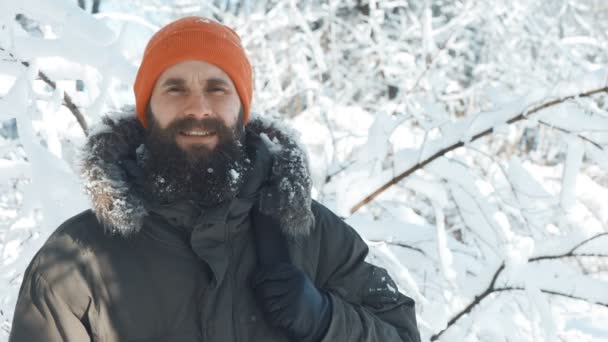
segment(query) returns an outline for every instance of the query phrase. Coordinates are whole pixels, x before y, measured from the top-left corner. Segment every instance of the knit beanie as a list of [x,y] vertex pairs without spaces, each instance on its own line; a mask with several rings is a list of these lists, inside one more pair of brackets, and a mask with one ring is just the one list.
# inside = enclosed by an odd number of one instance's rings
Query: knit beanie
[[230,28],[217,22],[202,17],[190,16],[175,21],[165,26],[152,36],[145,49],[142,61],[137,73],[134,85],[134,90],[136,101],[136,113],[142,124],[146,127],[146,109],[154,86],[159,76],[169,67],[185,60],[201,60],[217,66],[221,69],[230,77],[236,88],[244,111],[244,122],[247,122],[252,98],[252,70],[248,59],[242,46],[238,34]]

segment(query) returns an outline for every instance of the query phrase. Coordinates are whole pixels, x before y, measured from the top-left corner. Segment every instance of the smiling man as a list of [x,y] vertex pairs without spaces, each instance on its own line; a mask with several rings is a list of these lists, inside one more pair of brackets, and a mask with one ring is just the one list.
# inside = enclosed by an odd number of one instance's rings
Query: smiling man
[[[206,205],[218,204],[235,196],[243,177],[234,177],[247,170],[246,159],[244,148],[244,113],[236,87],[227,74],[219,67],[201,60],[185,60],[169,67],[160,75],[153,88],[144,119],[147,124],[145,145],[149,152],[149,159],[144,165],[145,184],[154,187],[147,192],[158,195],[182,197],[188,192],[191,199],[201,201]],[[159,188],[159,179],[164,183]],[[171,198],[164,198],[165,203]]]
[[365,261],[369,249],[355,231],[339,218],[310,197],[311,184],[305,155],[285,125],[249,116],[252,93],[252,70],[237,33],[222,24],[200,17],[186,17],[163,27],[148,43],[134,86],[137,107],[123,112],[119,119],[105,118],[105,127],[89,138],[83,154],[82,172],[93,207],[63,223],[49,238],[31,262],[23,277],[9,341],[219,341],[383,341],[420,341],[412,300],[399,292],[386,271]]

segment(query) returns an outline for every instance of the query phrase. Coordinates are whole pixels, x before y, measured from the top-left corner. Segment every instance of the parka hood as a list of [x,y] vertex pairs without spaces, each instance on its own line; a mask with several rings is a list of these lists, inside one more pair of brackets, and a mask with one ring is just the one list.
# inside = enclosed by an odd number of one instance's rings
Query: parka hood
[[[133,107],[126,107],[121,110],[103,118],[101,124],[93,130],[81,153],[81,173],[86,191],[90,198],[92,208],[98,220],[109,234],[127,237],[142,230],[144,219],[148,214],[145,204],[146,200],[133,182],[129,168],[135,167],[138,153],[144,150],[144,128],[136,116]],[[256,155],[266,160],[254,162],[254,168],[262,162],[271,164],[263,167],[271,172],[256,170],[252,172],[265,172],[258,191],[254,191],[258,197],[260,210],[278,220],[285,235],[292,238],[308,234],[314,225],[314,219],[311,209],[311,182],[306,154],[297,141],[297,134],[290,128],[274,119],[261,117],[253,113],[246,126],[247,144],[252,144],[254,140],[258,140]],[[246,178],[244,188],[251,186]]]

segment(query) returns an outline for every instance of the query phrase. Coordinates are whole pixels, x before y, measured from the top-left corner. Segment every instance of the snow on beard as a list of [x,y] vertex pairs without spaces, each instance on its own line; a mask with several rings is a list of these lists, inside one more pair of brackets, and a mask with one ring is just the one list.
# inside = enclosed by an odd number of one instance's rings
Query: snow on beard
[[[159,126],[152,113],[148,110],[147,117],[148,125],[145,136],[145,142],[146,152],[141,164],[144,174],[144,186],[146,193],[160,203],[167,203],[182,199],[192,199],[204,205],[215,205],[235,197],[243,181],[243,176],[249,167],[246,156],[244,145],[244,125],[242,112],[233,128],[226,126],[223,121],[216,118],[207,118],[200,120],[190,117],[173,121],[164,129]],[[216,132],[219,141],[213,149],[205,145],[192,145],[186,151],[176,143],[176,139],[179,132],[197,128]]]

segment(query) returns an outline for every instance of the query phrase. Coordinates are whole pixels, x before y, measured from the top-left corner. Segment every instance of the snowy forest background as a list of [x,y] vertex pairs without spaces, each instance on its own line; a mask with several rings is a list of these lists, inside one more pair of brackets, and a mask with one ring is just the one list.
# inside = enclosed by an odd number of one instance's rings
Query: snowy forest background
[[346,219],[369,242],[372,262],[388,268],[403,292],[415,299],[423,341],[608,341],[608,3],[604,0],[347,0],[240,0],[133,0],[0,0],[0,341],[6,341],[24,268],[52,231],[67,218],[89,207],[78,176],[78,152],[90,130],[108,110],[133,103],[132,84],[145,43],[155,30],[174,19],[187,15],[210,16],[238,30],[255,69],[254,113],[281,116],[298,130],[310,156],[316,198]]

